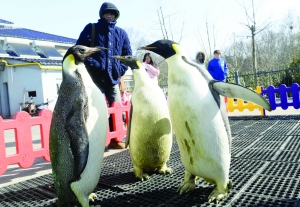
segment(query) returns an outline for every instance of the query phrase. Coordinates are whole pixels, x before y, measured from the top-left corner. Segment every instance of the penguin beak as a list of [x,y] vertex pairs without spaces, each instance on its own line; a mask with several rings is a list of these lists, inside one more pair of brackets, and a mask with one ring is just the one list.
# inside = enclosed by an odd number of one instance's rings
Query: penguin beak
[[100,52],[102,50],[104,50],[108,48],[100,47],[97,46],[97,47],[88,48],[88,50],[85,55],[85,59],[86,58],[90,56],[95,53]]
[[136,50],[143,50],[141,49],[146,50],[150,50],[150,51],[154,49],[156,49],[156,47],[144,46],[145,47],[140,47]]
[[112,57],[117,59],[121,61],[124,61],[125,59],[125,57],[123,56],[112,56]]
[[107,50],[107,48],[98,46],[93,47],[96,49],[98,49],[98,51],[103,50]]
[[89,53],[89,55],[88,56],[94,53],[100,52],[102,50],[106,50],[108,49],[103,47],[97,46],[90,48]]

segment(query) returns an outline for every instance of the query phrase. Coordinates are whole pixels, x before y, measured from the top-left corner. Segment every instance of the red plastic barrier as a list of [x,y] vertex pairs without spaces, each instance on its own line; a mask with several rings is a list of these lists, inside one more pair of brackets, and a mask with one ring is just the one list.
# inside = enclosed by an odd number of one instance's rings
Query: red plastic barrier
[[[7,166],[13,164],[18,164],[22,168],[27,168],[31,166],[34,162],[35,158],[43,157],[45,161],[50,161],[49,146],[49,136],[50,126],[52,115],[52,111],[48,110],[44,110],[40,112],[39,117],[31,117],[28,113],[23,111],[16,113],[12,120],[4,120],[0,116],[0,175],[4,173],[7,169]],[[4,135],[4,130],[8,130],[10,129],[14,129],[15,135],[16,150],[16,154],[6,156],[6,149]],[[41,148],[37,149],[33,149],[31,126],[35,126],[40,125],[41,141]]]
[[128,126],[129,116],[130,109],[131,105],[130,102],[126,102],[124,106],[117,102],[116,102],[112,104],[112,107],[108,108],[108,112],[113,118],[113,127],[114,131],[110,132],[109,131],[109,126],[106,140],[106,146],[109,144],[111,139],[115,139],[119,142],[123,141],[123,140],[126,135],[127,131],[128,130],[124,128],[124,125],[122,117],[122,113],[125,112],[126,116],[126,126]]
[[[50,128],[52,116],[52,111],[45,109],[40,112],[38,117],[32,117],[26,112],[21,111],[15,114],[14,118],[9,120],[3,120],[0,115],[0,175],[5,173],[7,166],[14,164],[18,164],[22,168],[26,168],[31,167],[34,162],[35,158],[43,157],[43,160],[50,161],[49,146],[49,140]],[[119,103],[113,103],[112,107],[108,108],[108,112],[113,118],[113,125],[114,131],[110,132],[108,126],[108,132],[107,136],[106,145],[109,144],[111,139],[115,139],[118,141],[123,141],[124,137],[126,136],[127,130],[124,126],[122,118],[122,112],[125,112],[126,116],[126,127],[129,120],[130,102],[126,102],[125,107]],[[6,156],[6,150],[4,132],[5,130],[9,130],[14,129],[15,134],[16,152],[15,154]],[[36,125],[40,125],[41,148],[37,149],[33,149],[33,145],[31,127]]]

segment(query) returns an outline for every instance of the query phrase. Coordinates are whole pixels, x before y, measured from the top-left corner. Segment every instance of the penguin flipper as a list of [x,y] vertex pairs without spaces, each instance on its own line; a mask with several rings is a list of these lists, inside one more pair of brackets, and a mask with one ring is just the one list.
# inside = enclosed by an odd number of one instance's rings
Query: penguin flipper
[[89,151],[89,146],[88,135],[87,130],[85,124],[84,114],[82,110],[74,110],[74,112],[70,118],[67,121],[65,126],[70,138],[70,145],[72,153],[74,157],[74,164],[75,168],[74,173],[75,179],[78,180],[80,179],[80,175],[83,171],[84,170],[87,163]]
[[227,83],[214,80],[211,80],[209,83],[213,89],[221,95],[232,98],[237,98],[248,101],[252,102],[259,105],[269,111],[271,111],[272,110],[270,105],[268,101],[263,97],[259,94],[254,91],[240,85],[239,85],[232,83]]
[[129,120],[127,130],[126,140],[125,147],[126,149],[129,145],[130,135],[131,127],[132,115],[133,111],[133,107],[132,102],[130,102],[131,104],[130,112],[129,116]]

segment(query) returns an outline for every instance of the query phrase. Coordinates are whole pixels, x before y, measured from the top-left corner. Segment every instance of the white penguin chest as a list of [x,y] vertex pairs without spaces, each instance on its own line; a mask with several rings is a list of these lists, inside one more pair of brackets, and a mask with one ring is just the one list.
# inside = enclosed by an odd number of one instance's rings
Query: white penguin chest
[[203,166],[223,166],[222,162],[229,166],[230,157],[228,137],[223,119],[221,115],[220,110],[211,93],[208,87],[208,83],[196,68],[187,64],[182,60],[171,58],[168,61],[169,69],[169,86],[168,91],[169,95],[168,100],[171,119],[177,139],[180,151],[182,161],[186,169],[197,174],[203,174]]
[[[133,133],[136,132],[140,133],[145,132],[149,129],[151,132],[151,126],[155,124],[162,119],[166,119],[170,120],[166,99],[161,89],[157,87],[159,86],[151,87],[147,85],[141,85],[135,89],[132,95],[133,112],[132,123],[132,127],[134,127]],[[140,126],[147,126],[146,128]]]
[[101,169],[103,158],[104,151],[107,132],[108,122],[108,114],[106,105],[104,97],[100,90],[96,86],[93,82],[85,68],[82,68],[81,74],[85,89],[87,95],[88,115],[87,119],[85,123],[89,141],[89,147],[88,158],[86,166],[84,170],[81,175],[81,179],[71,184],[73,191],[80,191],[85,194],[89,194],[96,186],[100,176]]
[[154,148],[158,151],[168,151],[171,149],[172,141],[171,132],[172,134],[171,122],[166,99],[164,94],[157,84],[152,80],[150,78],[147,73],[141,74],[141,72],[135,72],[135,88],[132,94],[132,99],[133,111],[131,123],[130,144],[130,148],[131,154],[140,154],[142,150],[144,152],[148,152],[150,148]]

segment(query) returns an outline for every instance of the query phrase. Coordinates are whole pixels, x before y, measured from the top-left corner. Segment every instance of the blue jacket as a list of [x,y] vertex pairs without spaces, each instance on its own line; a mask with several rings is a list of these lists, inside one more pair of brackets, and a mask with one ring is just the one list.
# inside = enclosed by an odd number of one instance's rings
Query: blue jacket
[[227,73],[228,75],[228,70],[226,62],[223,58],[218,58],[220,59],[213,58],[215,59],[210,60],[208,64],[208,71],[211,75],[214,78],[212,79],[218,80],[224,82],[226,81]]
[[[132,55],[132,52],[129,39],[127,33],[122,29],[116,26],[116,21],[112,22],[108,22],[104,19],[100,18],[95,25],[95,33],[94,46],[101,46],[107,48],[107,50],[103,50],[98,53],[96,53],[86,59],[85,63],[86,67],[92,78],[94,82],[104,86],[109,85],[114,85],[120,83],[120,77],[124,75],[128,68],[125,64],[114,58],[111,57],[115,55],[121,56]],[[76,45],[80,45],[91,46],[91,40],[92,24],[87,24],[81,33],[78,40],[77,39]]]

